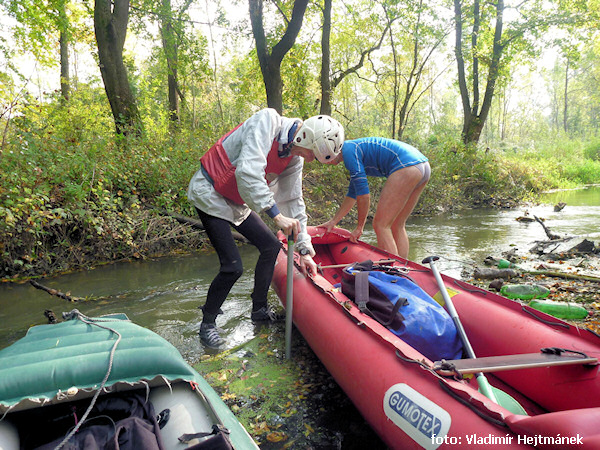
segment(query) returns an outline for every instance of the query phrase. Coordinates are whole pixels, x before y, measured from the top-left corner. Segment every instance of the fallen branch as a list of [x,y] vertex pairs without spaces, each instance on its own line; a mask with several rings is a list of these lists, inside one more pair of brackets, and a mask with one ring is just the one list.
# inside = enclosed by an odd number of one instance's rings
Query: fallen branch
[[[199,229],[205,231],[204,226],[200,220],[192,218],[175,213],[171,213],[163,209],[156,209],[162,215],[170,217],[176,220],[180,223],[189,225],[194,228]],[[249,242],[244,236],[237,232],[232,230],[232,234],[235,239],[242,242],[247,243]]]
[[536,216],[534,216],[535,220],[542,226],[547,236],[550,240],[556,240],[561,238],[560,236],[555,234],[547,227],[545,225],[541,219],[540,219]]
[[33,280],[30,280],[30,284],[36,288],[44,291],[51,295],[56,296],[67,301],[72,302],[77,302],[84,299],[76,297],[72,297],[69,295],[43,285]]
[[535,275],[544,275],[550,277],[562,278],[567,279],[572,279],[588,281],[600,283],[600,277],[595,277],[595,276],[575,274],[562,272],[542,270],[534,270],[532,271],[522,271],[525,273]]

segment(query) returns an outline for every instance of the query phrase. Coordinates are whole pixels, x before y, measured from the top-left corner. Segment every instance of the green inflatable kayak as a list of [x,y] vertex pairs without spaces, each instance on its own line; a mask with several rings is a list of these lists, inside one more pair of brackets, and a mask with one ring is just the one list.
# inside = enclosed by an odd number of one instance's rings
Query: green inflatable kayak
[[[70,320],[55,324],[35,326],[29,329],[25,337],[0,352],[0,448],[4,450],[24,448],[80,448],[77,439],[94,439],[99,448],[153,448],[156,440],[156,448],[166,449],[208,444],[213,440],[216,448],[258,449],[257,445],[212,388],[183,358],[174,346],[154,332],[134,324],[123,314],[89,318],[75,310],[67,315]],[[150,441],[143,441],[141,435],[148,435]]]

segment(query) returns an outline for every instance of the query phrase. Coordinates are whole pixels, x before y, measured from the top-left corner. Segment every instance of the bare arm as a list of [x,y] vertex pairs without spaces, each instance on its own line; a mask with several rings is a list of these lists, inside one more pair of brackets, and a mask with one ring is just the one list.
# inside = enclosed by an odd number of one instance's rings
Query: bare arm
[[360,238],[361,234],[362,235],[367,218],[370,207],[370,194],[366,194],[357,196],[356,203],[357,201],[358,215],[358,220],[357,225],[355,229],[351,234],[354,241]]
[[356,202],[354,198],[346,196],[342,204],[336,213],[333,218],[323,224],[319,225],[321,227],[325,227],[328,233],[336,226],[343,217],[345,217],[352,208]]

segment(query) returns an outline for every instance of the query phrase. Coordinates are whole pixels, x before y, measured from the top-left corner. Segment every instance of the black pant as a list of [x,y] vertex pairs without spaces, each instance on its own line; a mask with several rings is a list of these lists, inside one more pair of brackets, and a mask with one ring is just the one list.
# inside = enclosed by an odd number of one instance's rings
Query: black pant
[[204,315],[203,322],[213,322],[221,307],[234,284],[244,272],[240,254],[231,232],[231,226],[258,248],[260,255],[256,264],[254,278],[254,288],[251,296],[253,304],[253,312],[267,305],[267,295],[273,275],[275,262],[281,246],[279,241],[275,235],[254,211],[238,227],[227,221],[207,214],[197,208],[196,209],[210,240],[218,255],[220,263],[220,271],[212,282],[208,291],[206,302],[202,308]]

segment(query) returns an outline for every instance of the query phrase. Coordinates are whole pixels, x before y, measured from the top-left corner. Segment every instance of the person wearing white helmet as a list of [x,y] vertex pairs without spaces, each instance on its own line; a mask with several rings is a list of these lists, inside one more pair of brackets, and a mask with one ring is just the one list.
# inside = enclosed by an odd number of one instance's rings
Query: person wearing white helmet
[[312,117],[303,122],[299,119],[282,117],[273,109],[268,108],[259,111],[219,139],[200,159],[201,165],[190,181],[187,192],[188,198],[195,207],[211,242],[219,257],[220,269],[209,288],[205,304],[201,307],[203,314],[199,335],[204,344],[210,347],[220,347],[224,342],[216,326],[216,319],[227,296],[243,270],[241,258],[231,231],[231,226],[258,248],[260,254],[255,269],[251,319],[256,323],[277,321],[283,318],[267,305],[267,295],[280,245],[279,241],[257,213],[262,211],[288,236],[293,234],[296,241],[295,249],[300,255],[300,266],[304,273],[316,274],[316,265],[312,258],[315,254],[310,237],[306,231],[307,219],[302,192],[302,170],[304,161],[310,162],[317,158],[320,162],[332,163],[340,153],[344,140],[344,130],[339,122],[326,115]]
[[350,181],[347,195],[333,218],[321,225],[328,233],[357,203],[358,221],[356,228],[351,232],[351,240],[356,241],[362,234],[370,207],[370,195],[367,176],[383,177],[387,178],[382,190],[373,220],[373,228],[376,234],[379,248],[408,259],[409,247],[409,239],[405,229],[405,225],[430,177],[431,170],[427,157],[409,144],[395,140],[379,137],[368,137],[345,141],[341,154],[335,158],[334,165],[343,160],[350,174]]
[[323,163],[333,164],[337,155],[341,153],[344,140],[344,130],[340,123],[334,119],[326,115],[320,115],[309,118],[305,121],[296,134],[294,140],[294,144],[298,146],[308,148],[312,150],[317,160]]

